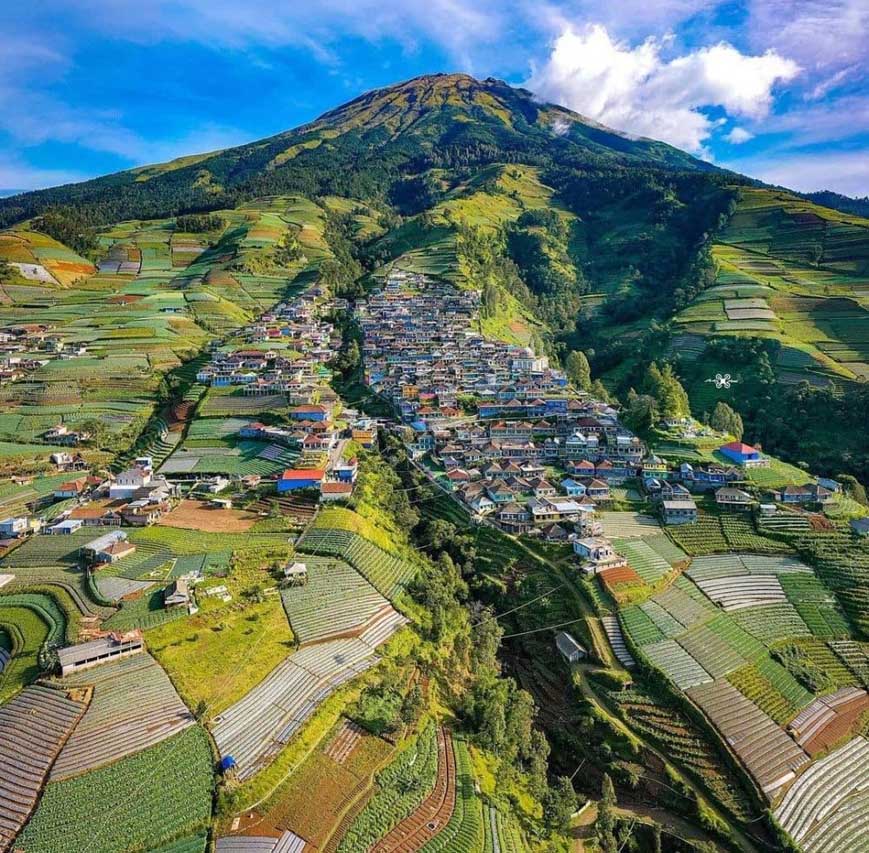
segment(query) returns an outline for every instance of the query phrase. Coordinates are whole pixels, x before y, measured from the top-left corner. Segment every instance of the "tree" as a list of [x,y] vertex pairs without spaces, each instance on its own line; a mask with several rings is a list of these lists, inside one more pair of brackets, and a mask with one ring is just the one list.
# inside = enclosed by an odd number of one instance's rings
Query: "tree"
[[657,402],[653,396],[645,394],[641,395],[631,388],[627,398],[627,406],[623,418],[627,426],[636,433],[643,433],[649,430],[659,419],[659,412]]
[[589,363],[585,354],[579,350],[573,350],[568,356],[566,362],[566,371],[569,379],[577,388],[588,391],[591,387],[591,372]]
[[595,837],[600,848],[603,853],[617,853],[618,847],[616,836],[616,820],[615,809],[617,802],[613,784],[608,774],[604,774],[602,785],[602,795],[598,805],[598,809],[594,827]]
[[567,777],[560,776],[549,789],[544,797],[543,804],[543,810],[544,820],[551,830],[559,832],[564,831],[569,827],[570,820],[576,809],[577,802],[576,795],[571,782]]
[[726,403],[720,400],[716,405],[710,420],[710,425],[716,430],[733,435],[737,440],[741,440],[744,432],[744,426],[741,416]]
[[840,474],[837,478],[841,485],[845,494],[854,500],[864,505],[868,505],[866,488],[853,476],[848,474]]
[[606,403],[610,403],[614,402],[612,397],[600,379],[595,379],[591,386],[591,392],[592,396]]
[[656,399],[661,418],[672,419],[684,418],[690,415],[690,408],[688,396],[670,364],[665,364],[661,370],[654,361],[647,370],[645,384],[647,393]]

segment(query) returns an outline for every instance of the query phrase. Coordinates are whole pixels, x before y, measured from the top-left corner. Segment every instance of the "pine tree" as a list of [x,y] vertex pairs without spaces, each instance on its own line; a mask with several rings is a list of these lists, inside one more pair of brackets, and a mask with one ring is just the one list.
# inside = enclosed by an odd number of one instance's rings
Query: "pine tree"
[[568,356],[566,362],[566,371],[569,379],[577,388],[588,391],[591,387],[591,372],[589,363],[587,357],[582,351],[574,350]]
[[604,774],[602,785],[602,795],[598,805],[598,809],[594,827],[595,835],[598,845],[603,853],[617,853],[618,847],[616,836],[616,822],[615,809],[617,802],[613,784],[608,774]]

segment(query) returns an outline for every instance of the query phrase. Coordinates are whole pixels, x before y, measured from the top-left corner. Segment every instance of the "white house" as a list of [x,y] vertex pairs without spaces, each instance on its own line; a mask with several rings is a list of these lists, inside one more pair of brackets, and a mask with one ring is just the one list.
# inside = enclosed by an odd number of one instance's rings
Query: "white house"
[[577,642],[572,635],[565,632],[559,632],[555,639],[557,648],[568,663],[576,663],[587,657],[588,654],[584,647]]

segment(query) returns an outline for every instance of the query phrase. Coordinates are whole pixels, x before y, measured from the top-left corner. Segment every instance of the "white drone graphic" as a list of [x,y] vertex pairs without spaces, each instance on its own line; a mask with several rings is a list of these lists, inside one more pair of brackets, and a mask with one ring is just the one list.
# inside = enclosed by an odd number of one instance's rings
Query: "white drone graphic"
[[716,389],[729,389],[733,383],[739,382],[739,380],[731,377],[731,374],[727,373],[723,374],[717,373],[714,378],[705,379],[706,382],[714,382]]

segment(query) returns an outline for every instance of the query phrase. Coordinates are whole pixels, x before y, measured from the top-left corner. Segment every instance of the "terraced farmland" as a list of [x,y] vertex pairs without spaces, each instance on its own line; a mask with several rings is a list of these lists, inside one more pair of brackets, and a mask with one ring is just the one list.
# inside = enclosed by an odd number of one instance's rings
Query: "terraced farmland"
[[242,699],[212,720],[212,733],[222,756],[232,755],[238,764],[240,779],[247,779],[263,768],[314,712],[320,703],[343,684],[364,672],[378,661],[373,649],[405,621],[398,614],[369,628],[357,638],[327,641],[301,650],[289,656]]
[[681,646],[675,640],[666,639],[656,643],[645,646],[642,651],[649,660],[682,690],[712,681],[712,676]]
[[388,553],[361,536],[346,530],[341,530],[313,527],[307,531],[304,537],[296,546],[299,551],[316,555],[328,555],[341,558],[353,566],[387,599],[392,600],[414,576],[415,568],[412,564]]
[[66,692],[41,686],[27,688],[15,698],[0,708],[0,849],[8,849],[36,805],[43,783],[60,749],[86,708],[86,703],[71,698]]
[[701,708],[728,742],[766,796],[772,801],[781,787],[793,779],[800,768],[809,762],[809,758],[768,715],[725,680],[690,687],[686,692]]
[[355,853],[360,850],[367,850],[403,820],[414,812],[434,788],[439,768],[439,751],[442,747],[436,726],[429,722],[416,738],[409,743],[377,776],[377,787],[373,796],[346,832],[338,848],[339,853]]
[[792,785],[773,812],[777,820],[806,853],[826,853],[830,851],[861,850],[869,833],[869,787],[864,783],[869,774],[869,741],[864,737],[855,737],[813,765]]
[[67,779],[121,759],[154,745],[195,724],[193,716],[180,699],[166,674],[149,654],[140,654],[129,658],[104,664],[63,679],[63,685],[70,688],[93,686],[93,694],[88,709],[65,745],[52,769],[51,781]]
[[392,611],[391,604],[353,568],[342,560],[327,557],[305,556],[304,560],[307,567],[308,579],[304,586],[284,588],[281,592],[282,601],[294,634],[302,645],[359,632],[364,625],[382,611]]
[[[210,819],[213,782],[211,752],[205,732],[196,725],[169,739],[122,760],[74,778],[49,784],[33,817],[18,840],[18,844],[30,853],[56,853],[61,850],[87,850],[99,853],[152,849],[174,839],[192,835],[207,826]],[[94,801],[102,803],[102,812],[93,814]]]

